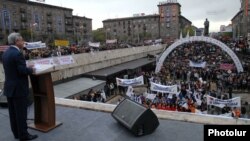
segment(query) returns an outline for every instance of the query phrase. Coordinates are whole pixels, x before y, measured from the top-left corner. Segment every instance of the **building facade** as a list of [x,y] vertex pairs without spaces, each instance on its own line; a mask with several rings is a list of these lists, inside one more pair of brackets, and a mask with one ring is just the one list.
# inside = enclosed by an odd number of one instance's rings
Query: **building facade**
[[123,18],[109,19],[103,21],[103,26],[106,33],[106,37],[109,39],[117,39],[121,42],[126,42],[138,44],[142,44],[144,40],[152,39],[153,40],[161,38],[165,42],[172,42],[179,38],[181,30],[186,27],[190,27],[192,23],[187,19],[181,15],[181,5],[175,0],[168,1],[159,3],[158,7],[159,11],[159,14],[149,15],[140,14],[136,14],[132,17]]
[[123,18],[112,19],[104,20],[103,23],[104,30],[107,39],[116,39],[121,42],[126,42],[139,44],[144,40],[150,39],[153,38],[158,38],[160,37],[159,30],[159,16],[157,15],[151,15],[145,16],[137,15],[133,17]]
[[[42,3],[33,2],[25,0],[0,0],[0,40],[2,40],[1,44],[6,44],[8,34],[14,31],[19,32],[24,36],[25,40],[30,41],[40,41],[48,43],[53,43],[55,39],[59,39],[68,40],[73,43],[75,42],[74,37],[78,34],[79,40],[84,40],[84,37],[88,39],[85,40],[92,40],[90,35],[92,30],[92,20],[88,18],[84,17],[80,17],[76,18],[72,15],[73,9],[55,6]],[[77,28],[74,22],[77,21],[81,21],[78,25],[84,28]],[[85,29],[89,27],[91,29]],[[74,20],[79,19],[81,20]]]
[[232,21],[233,38],[238,39],[241,37],[243,38],[247,38],[248,33],[250,33],[250,25],[249,27],[250,23],[250,0],[241,0],[241,7],[239,12],[233,17],[231,21]]
[[92,40],[92,19],[85,17],[77,16],[73,16],[73,22],[74,28],[73,26],[74,34],[74,39],[76,40],[74,40],[76,44],[85,45],[89,42],[88,41]]

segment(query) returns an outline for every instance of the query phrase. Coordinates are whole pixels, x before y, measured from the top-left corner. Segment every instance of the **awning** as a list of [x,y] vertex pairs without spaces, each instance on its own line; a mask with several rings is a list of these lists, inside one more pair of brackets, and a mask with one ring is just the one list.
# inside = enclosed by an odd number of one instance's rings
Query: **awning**
[[105,81],[99,80],[95,80],[88,78],[81,78],[71,81],[56,85],[54,85],[54,89],[55,97],[62,98],[66,98],[71,96],[82,92],[89,89],[97,86],[102,85],[101,87],[103,88],[103,87],[106,83]]
[[114,66],[113,66],[106,68],[94,71],[84,74],[86,76],[93,76],[106,77],[116,73],[121,72],[125,70],[131,70],[147,65],[155,62],[156,60],[153,58],[154,59],[142,58],[140,59],[139,59],[131,61],[124,63]]

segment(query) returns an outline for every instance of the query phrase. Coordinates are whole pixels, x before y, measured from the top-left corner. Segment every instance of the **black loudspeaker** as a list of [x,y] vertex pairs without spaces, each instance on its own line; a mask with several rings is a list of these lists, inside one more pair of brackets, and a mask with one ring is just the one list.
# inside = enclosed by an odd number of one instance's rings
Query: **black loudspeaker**
[[136,136],[140,136],[152,133],[157,127],[158,127],[159,123],[157,116],[149,109],[140,104],[133,101],[129,99],[124,99],[124,100],[120,102],[111,114],[113,118],[123,125],[129,130]]

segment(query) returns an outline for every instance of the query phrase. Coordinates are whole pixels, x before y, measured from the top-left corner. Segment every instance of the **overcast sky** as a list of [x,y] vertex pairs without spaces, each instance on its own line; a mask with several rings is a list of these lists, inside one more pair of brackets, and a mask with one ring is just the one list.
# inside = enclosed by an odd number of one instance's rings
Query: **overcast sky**
[[[137,13],[145,13],[146,15],[158,13],[158,9],[157,5],[164,0],[45,0],[46,5],[47,4],[65,7],[73,9],[73,14],[80,16],[85,16],[92,19],[93,30],[99,28],[103,26],[102,21],[106,19],[130,17]],[[181,5],[181,12],[183,16],[191,21],[193,25],[199,28],[204,27],[203,23],[207,17],[210,22],[210,31],[219,31],[220,25],[228,25],[239,10],[240,8],[240,0],[177,0]]]

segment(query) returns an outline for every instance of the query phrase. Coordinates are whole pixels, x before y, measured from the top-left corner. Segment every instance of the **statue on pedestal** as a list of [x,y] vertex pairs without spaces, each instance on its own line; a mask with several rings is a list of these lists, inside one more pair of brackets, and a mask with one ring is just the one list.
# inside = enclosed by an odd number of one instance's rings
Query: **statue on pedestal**
[[209,34],[209,22],[206,17],[206,21],[204,23],[204,36],[208,36]]

